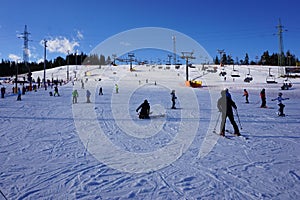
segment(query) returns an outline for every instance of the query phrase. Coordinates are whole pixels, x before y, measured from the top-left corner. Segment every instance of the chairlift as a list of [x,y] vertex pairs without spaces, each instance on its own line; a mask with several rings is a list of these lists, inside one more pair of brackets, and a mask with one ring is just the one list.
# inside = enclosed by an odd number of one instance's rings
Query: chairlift
[[292,85],[291,80],[290,82],[287,78],[286,81],[285,79],[281,88],[283,90],[287,90],[292,87]]
[[227,73],[226,72],[224,67],[221,68],[221,73],[220,71],[219,76],[226,76]]
[[248,69],[249,71],[247,75],[246,73],[246,78],[245,76],[244,82],[249,82],[253,80],[253,78],[251,74],[250,73],[250,69]]
[[266,83],[270,84],[274,84],[275,83],[276,84],[277,83],[276,80],[275,76],[270,73],[271,68],[269,68],[269,74],[266,79]]
[[237,70],[233,70],[231,73],[231,77],[240,77],[239,71]]

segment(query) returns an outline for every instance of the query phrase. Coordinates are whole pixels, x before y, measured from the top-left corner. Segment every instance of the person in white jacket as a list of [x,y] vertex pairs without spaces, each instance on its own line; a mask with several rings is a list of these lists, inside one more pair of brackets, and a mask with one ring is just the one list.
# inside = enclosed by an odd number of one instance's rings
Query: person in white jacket
[[281,116],[285,116],[285,114],[283,112],[285,106],[282,102],[283,100],[287,100],[290,98],[284,98],[283,99],[282,94],[280,91],[278,94],[278,97],[270,100],[273,101],[277,100],[279,108],[278,111],[278,115]]

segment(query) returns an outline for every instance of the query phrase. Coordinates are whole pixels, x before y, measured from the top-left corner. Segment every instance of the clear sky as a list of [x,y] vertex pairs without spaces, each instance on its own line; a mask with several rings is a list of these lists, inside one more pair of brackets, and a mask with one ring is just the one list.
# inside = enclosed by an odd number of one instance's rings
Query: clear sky
[[283,33],[284,51],[290,50],[296,57],[300,58],[300,16],[299,11],[300,1],[295,0],[215,0],[95,0],[76,1],[72,0],[2,0],[0,16],[0,59],[10,60],[18,58],[22,59],[23,40],[17,37],[24,31],[25,23],[30,33],[29,51],[30,61],[40,61],[43,57],[43,47],[41,42],[45,37],[49,42],[47,58],[52,59],[59,55],[65,57],[66,49],[73,51],[88,53],[101,42],[114,35],[127,30],[142,27],[159,27],[172,29],[187,35],[202,45],[213,58],[218,54],[216,49],[223,49],[234,58],[244,59],[247,52],[251,60],[255,60],[255,56],[261,56],[267,49],[271,54],[279,52],[279,45],[276,27],[280,18],[285,31]]

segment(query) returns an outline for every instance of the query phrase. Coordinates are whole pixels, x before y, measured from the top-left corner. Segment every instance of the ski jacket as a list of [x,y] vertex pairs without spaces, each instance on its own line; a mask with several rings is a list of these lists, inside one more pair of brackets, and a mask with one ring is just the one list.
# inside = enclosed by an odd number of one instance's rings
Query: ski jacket
[[266,98],[265,91],[261,91],[260,96],[263,100],[264,99]]
[[172,98],[172,102],[173,101],[178,98],[176,97],[174,92],[171,93]]
[[72,93],[73,98],[74,97],[78,97],[78,93],[77,90],[74,90]]
[[227,96],[222,96],[218,101],[217,106],[220,112],[222,112],[224,114],[229,115],[233,115],[233,111],[232,108],[237,109],[237,107],[235,103],[231,98],[226,95]]
[[246,91],[244,91],[244,95],[242,96],[248,96],[248,92]]
[[86,92],[86,96],[89,97],[91,96],[91,93],[88,89]]
[[283,98],[280,96],[279,96],[276,98],[271,100],[273,101],[277,100],[279,106],[280,103],[281,105],[283,100],[287,100],[290,98]]
[[145,102],[140,105],[136,110],[137,113],[139,110],[140,108],[141,110],[140,114],[145,115],[147,115],[148,116],[150,111],[150,107],[149,103],[145,101]]

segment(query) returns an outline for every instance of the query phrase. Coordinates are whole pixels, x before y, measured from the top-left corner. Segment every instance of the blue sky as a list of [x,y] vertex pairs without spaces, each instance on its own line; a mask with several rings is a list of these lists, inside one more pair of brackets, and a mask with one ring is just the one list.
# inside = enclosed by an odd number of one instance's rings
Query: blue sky
[[284,51],[289,50],[299,58],[300,54],[300,23],[299,7],[300,3],[296,0],[274,0],[270,1],[258,0],[225,0],[187,0],[183,1],[175,0],[87,0],[83,1],[55,0],[2,0],[0,16],[0,59],[22,59],[23,40],[17,37],[23,31],[26,24],[30,33],[29,54],[31,62],[43,59],[43,47],[40,42],[45,38],[50,41],[47,53],[47,58],[52,59],[59,55],[64,57],[67,49],[75,51],[88,53],[100,43],[111,36],[127,30],[143,27],[159,27],[171,29],[182,33],[192,38],[202,45],[213,59],[218,54],[216,49],[225,49],[226,54],[231,54],[235,58],[244,59],[247,52],[251,60],[255,60],[255,56],[261,56],[263,52],[267,50],[271,53],[277,53],[279,48],[276,26],[280,17],[283,27],[288,30],[283,33]]

